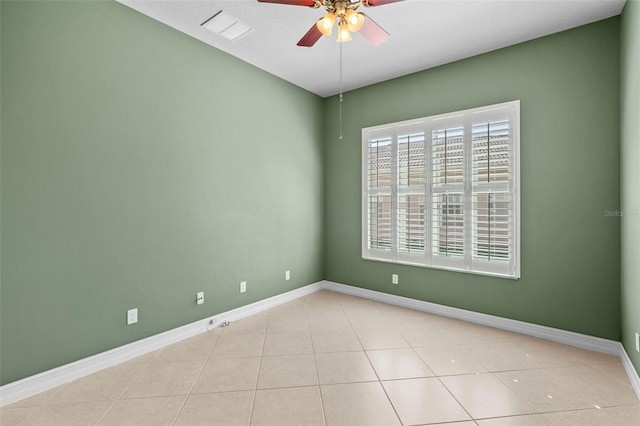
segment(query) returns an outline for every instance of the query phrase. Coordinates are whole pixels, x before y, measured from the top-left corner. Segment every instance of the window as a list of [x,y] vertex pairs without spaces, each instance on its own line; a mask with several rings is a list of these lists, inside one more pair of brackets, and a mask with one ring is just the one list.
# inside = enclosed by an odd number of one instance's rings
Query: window
[[520,276],[519,255],[520,234],[519,165],[519,100],[506,103],[363,129],[363,188],[362,217],[363,229],[362,253],[363,259],[384,261],[516,278]]

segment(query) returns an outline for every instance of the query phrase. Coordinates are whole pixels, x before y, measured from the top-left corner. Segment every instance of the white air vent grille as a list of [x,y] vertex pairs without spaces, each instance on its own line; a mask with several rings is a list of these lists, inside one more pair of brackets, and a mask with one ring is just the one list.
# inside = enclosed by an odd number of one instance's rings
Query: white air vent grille
[[223,11],[221,11],[202,24],[203,27],[230,40],[236,40],[247,33],[251,31],[251,27],[245,24]]

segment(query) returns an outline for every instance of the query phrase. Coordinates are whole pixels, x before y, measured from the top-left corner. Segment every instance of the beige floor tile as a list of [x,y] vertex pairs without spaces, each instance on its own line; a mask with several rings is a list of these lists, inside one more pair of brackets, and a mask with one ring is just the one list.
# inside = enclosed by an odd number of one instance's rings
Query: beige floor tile
[[272,319],[286,317],[301,315],[304,316],[307,312],[306,308],[306,304],[303,300],[297,299],[287,303],[279,305],[269,309],[268,313],[269,319]]
[[237,392],[227,392],[200,394],[193,394],[189,396],[175,424],[179,426],[245,426],[249,425],[254,397],[254,391],[239,391]]
[[318,385],[318,379],[315,361],[313,354],[305,354],[303,355],[294,355],[263,357],[258,378],[258,389],[266,389],[314,385]]
[[451,395],[437,378],[424,378],[422,379],[414,379],[382,382],[384,388],[403,424],[408,425],[471,420],[471,418],[464,409]]
[[276,332],[309,332],[309,327],[308,318],[306,310],[303,306],[290,309],[281,309],[275,308],[270,311],[268,321],[267,332],[271,333]]
[[530,341],[535,339],[529,336],[526,336],[521,334],[495,328],[464,322],[457,323],[463,331],[465,336],[470,334],[474,336],[474,340],[462,342],[460,342],[461,344],[468,343],[486,343],[509,342]]
[[232,322],[227,326],[219,327],[221,334],[265,334],[268,321],[268,317],[266,314],[262,316],[250,316],[237,321]]
[[385,350],[367,351],[367,355],[377,374],[380,380],[389,380],[413,378],[430,377],[435,376],[432,371],[417,354],[412,348],[407,349],[391,349]]
[[347,316],[351,325],[354,330],[365,330],[373,328],[386,328],[393,327],[393,325],[388,317],[380,312],[376,307],[370,312],[348,312]]
[[473,421],[464,421],[460,422],[451,422],[443,423],[431,424],[428,426],[477,426],[477,423]]
[[17,408],[38,407],[47,403],[52,400],[54,396],[60,392],[67,385],[62,385],[51,389],[34,395],[30,397],[17,401],[2,408],[5,409],[12,408]]
[[213,357],[254,357],[262,355],[265,334],[255,334],[251,333],[241,334],[226,334],[222,333],[216,342],[210,356]]
[[352,330],[351,325],[346,315],[339,306],[338,308],[329,309],[325,309],[315,312],[311,311],[308,315],[309,326],[312,332],[348,332]]
[[353,296],[347,296],[339,302],[341,306],[345,313],[350,314],[377,314],[381,311],[376,307],[376,302],[369,300],[364,299]]
[[0,411],[0,425],[4,425],[8,426],[19,425],[23,421],[29,416],[35,413],[40,407],[34,406],[30,407],[18,408],[9,408],[3,407]]
[[217,334],[202,333],[202,334],[196,336],[168,346],[160,350],[153,360],[156,361],[180,361],[197,360],[201,359],[206,360],[209,356],[218,337]]
[[481,420],[478,420],[477,423],[480,426],[547,426],[552,424],[546,420],[545,417],[539,414],[531,414],[533,415],[512,416]]
[[139,375],[143,374],[147,368],[147,364],[143,364],[127,362],[116,366],[111,367],[74,381],[62,387],[53,397],[49,402],[52,404],[64,404],[76,402],[83,402],[107,400],[116,400],[123,394]]
[[377,381],[378,379],[376,374],[364,352],[360,351],[358,352],[320,353],[315,355],[319,379],[320,384],[352,383],[356,382]]
[[204,360],[194,360],[190,361],[166,361],[152,362],[138,378],[134,382],[125,393],[124,398],[135,398],[180,395],[188,394],[191,390],[195,381],[205,362]]
[[[541,424],[625,426],[640,425],[640,405],[619,358],[547,341],[329,291],[320,291],[145,355],[15,403],[0,409],[0,424],[93,425],[100,419],[113,424],[161,424],[174,418],[179,425],[217,424],[248,426],[253,408],[254,424],[283,425],[308,423],[350,425],[400,424],[400,415],[407,424],[440,422],[439,413],[453,414],[462,406],[477,422],[462,420],[442,424],[462,426],[535,425]],[[453,399],[458,409],[446,409]]]
[[311,338],[311,334],[307,332],[285,332],[281,333],[268,333],[265,339],[263,352],[263,356],[265,356],[299,354],[306,354],[313,353],[313,348]]
[[332,352],[361,351],[363,350],[361,345],[355,333],[353,332],[323,332],[317,333],[313,332],[312,337],[313,345],[315,353]]
[[566,346],[551,342],[536,340],[528,341],[502,342],[499,343],[476,345],[475,349],[476,358],[486,369],[493,372],[503,371],[561,367],[570,366],[584,363],[574,357],[567,356]]
[[151,426],[172,425],[185,401],[186,396],[183,395],[179,396],[175,396],[118,400],[99,424],[101,426],[111,425],[112,426],[137,425],[143,426]]
[[310,331],[308,319],[301,320],[297,320],[281,319],[279,320],[270,320],[267,329],[267,333],[290,332],[308,332]]
[[160,351],[161,350],[155,350],[127,361],[127,363],[134,363],[147,364],[151,362]]
[[629,381],[629,378],[624,367],[618,358],[616,361],[609,363],[593,364],[592,366],[607,375],[613,378],[616,378],[622,381],[627,382]]
[[113,405],[113,401],[95,401],[91,402],[84,402],[68,404],[63,404],[47,405],[40,408],[34,413],[25,419],[20,425],[33,426],[76,426],[93,425],[97,423],[109,409]]
[[439,378],[453,395],[472,416],[475,419],[536,413],[535,409],[527,403],[491,374],[476,374],[472,375],[450,376]]
[[193,388],[193,393],[204,393],[249,390],[254,390],[256,386],[261,359],[258,357],[248,357],[244,358],[212,358],[207,361],[200,374]]
[[413,347],[430,347],[446,345],[454,345],[459,343],[454,339],[449,339],[445,342],[441,342],[441,336],[434,330],[430,328],[431,327],[426,325],[424,326],[402,326],[396,327],[405,340]]
[[633,426],[640,425],[640,405],[634,405],[632,406],[611,407],[600,409],[594,409],[575,411],[569,411],[543,414],[544,416],[552,425],[563,426]]
[[324,426],[325,424],[321,397],[319,387],[315,386],[313,387],[302,387],[264,390],[258,390],[256,393],[251,422],[251,426],[297,425],[314,426]]
[[367,383],[361,383],[322,385],[321,390],[324,405],[325,417],[327,426],[339,425],[360,426],[388,426],[401,424],[380,383],[375,381]]
[[357,336],[361,344],[365,350],[389,349],[398,348],[406,348],[411,347],[398,331],[392,328],[381,328],[379,329],[363,329],[356,331]]
[[475,359],[472,345],[456,345],[454,346],[432,347],[421,347],[415,348],[416,353],[422,358],[430,369],[438,376],[469,374],[488,371],[479,363]]
[[519,395],[540,412],[584,409],[600,407],[637,404],[638,402],[629,384],[610,376],[595,368],[587,366],[577,366],[579,367],[556,368],[499,373],[495,374],[501,381]]

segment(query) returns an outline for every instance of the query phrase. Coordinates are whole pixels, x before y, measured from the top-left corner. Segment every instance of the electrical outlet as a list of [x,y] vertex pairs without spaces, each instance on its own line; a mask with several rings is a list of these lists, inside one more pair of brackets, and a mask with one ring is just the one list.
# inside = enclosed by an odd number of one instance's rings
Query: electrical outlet
[[392,274],[392,284],[397,285],[399,284],[398,274]]
[[286,271],[285,272],[285,280],[288,280],[286,281],[290,280],[290,271],[288,270]]
[[135,308],[127,311],[127,325],[129,325],[134,324],[138,322],[138,310],[139,309]]
[[637,331],[635,334],[635,343],[636,351],[639,352],[640,352],[640,335]]
[[196,303],[199,305],[204,303],[204,292],[198,292],[196,298]]
[[246,292],[246,285],[247,285],[246,281],[244,281],[240,283],[240,293],[242,293]]

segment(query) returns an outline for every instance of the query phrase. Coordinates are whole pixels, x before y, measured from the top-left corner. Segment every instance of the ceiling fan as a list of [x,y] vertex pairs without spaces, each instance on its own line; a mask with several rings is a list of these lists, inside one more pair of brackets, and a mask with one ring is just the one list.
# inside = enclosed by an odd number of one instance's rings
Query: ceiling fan
[[403,0],[257,0],[260,2],[299,6],[305,6],[313,8],[324,8],[328,12],[325,16],[316,22],[298,42],[297,46],[311,47],[324,35],[331,35],[334,25],[338,21],[338,43],[351,40],[351,32],[360,32],[374,47],[385,41],[390,36],[387,32],[368,16],[361,12],[356,12],[359,6],[372,7],[401,1]]

